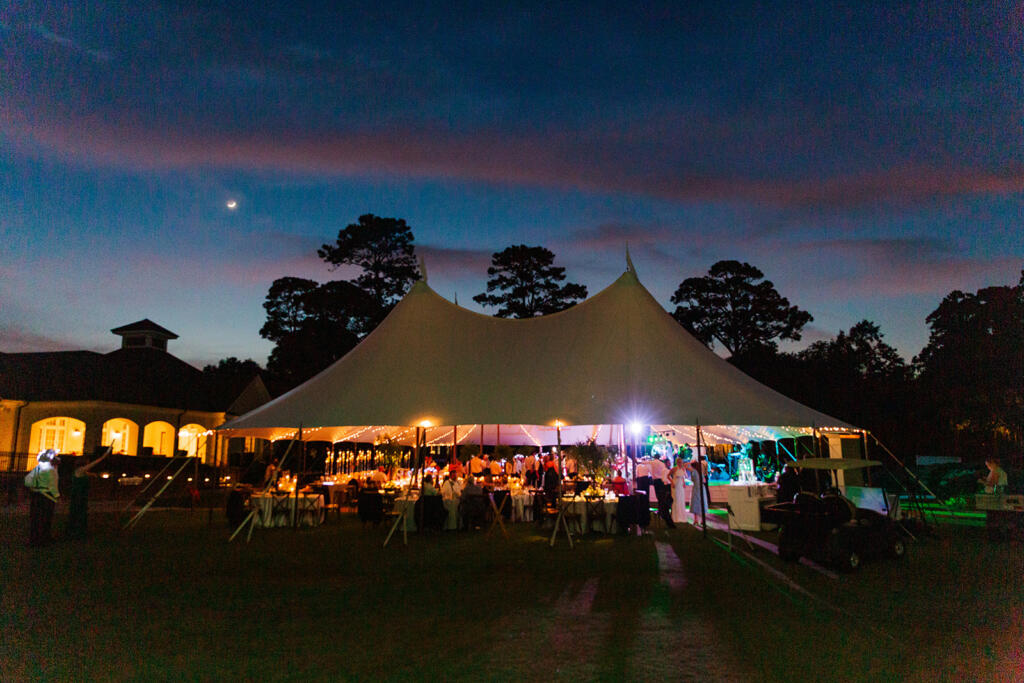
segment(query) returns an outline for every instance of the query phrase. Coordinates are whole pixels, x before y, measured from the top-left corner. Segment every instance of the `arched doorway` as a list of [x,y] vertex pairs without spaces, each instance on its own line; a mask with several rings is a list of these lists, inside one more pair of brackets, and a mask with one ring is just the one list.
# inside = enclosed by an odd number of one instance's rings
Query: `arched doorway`
[[59,453],[66,454],[81,455],[83,451],[85,428],[85,423],[74,418],[63,416],[58,416],[37,421],[31,425],[29,452],[33,455],[44,449],[52,448]]
[[190,423],[180,428],[178,434],[178,450],[185,451],[185,455],[192,457],[196,456],[197,454],[205,457],[205,443],[203,436],[207,429],[201,425],[194,423]]
[[175,439],[174,427],[170,423],[163,421],[155,421],[145,425],[143,436],[143,447],[151,449],[152,455],[169,457],[173,455]]
[[114,418],[107,421],[103,424],[101,446],[111,446],[113,453],[133,456],[137,454],[138,425],[134,422],[125,418]]

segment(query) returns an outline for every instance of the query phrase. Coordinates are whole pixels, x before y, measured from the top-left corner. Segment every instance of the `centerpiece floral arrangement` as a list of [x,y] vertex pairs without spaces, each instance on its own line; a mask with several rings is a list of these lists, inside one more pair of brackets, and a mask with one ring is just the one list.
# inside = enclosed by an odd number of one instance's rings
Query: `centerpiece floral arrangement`
[[611,453],[608,448],[598,445],[591,439],[586,442],[577,444],[567,449],[568,456],[576,460],[579,471],[586,479],[590,480],[591,484],[585,492],[585,495],[603,495],[603,489],[602,484],[611,474],[610,462],[611,458]]

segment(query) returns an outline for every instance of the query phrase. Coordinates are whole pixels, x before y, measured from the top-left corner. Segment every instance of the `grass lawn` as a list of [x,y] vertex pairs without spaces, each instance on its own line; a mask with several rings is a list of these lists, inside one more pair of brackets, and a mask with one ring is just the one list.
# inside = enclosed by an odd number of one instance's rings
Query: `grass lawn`
[[588,536],[571,551],[563,540],[552,550],[533,524],[512,525],[509,541],[498,534],[416,534],[382,549],[385,527],[364,529],[352,516],[312,530],[257,530],[251,543],[228,543],[223,516],[177,511],[153,511],[131,532],[121,535],[114,514],[92,514],[93,538],[36,549],[25,548],[26,510],[7,508],[0,513],[2,593],[0,600],[0,680],[620,680],[771,681],[1024,680],[1024,554],[1019,544],[988,544],[980,528],[943,528],[938,536],[911,545],[907,559],[866,562],[859,574],[829,578],[805,566],[784,564],[762,549],[752,555],[784,573],[812,595],[792,589],[751,559],[703,538],[694,528],[659,529],[643,537]]

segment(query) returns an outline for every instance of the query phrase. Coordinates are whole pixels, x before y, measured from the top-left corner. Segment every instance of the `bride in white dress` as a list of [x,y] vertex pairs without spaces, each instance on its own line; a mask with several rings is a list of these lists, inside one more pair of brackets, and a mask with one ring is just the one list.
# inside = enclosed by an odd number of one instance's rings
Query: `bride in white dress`
[[677,524],[687,522],[687,494],[686,461],[681,457],[677,457],[675,461],[675,465],[669,472],[669,476],[672,486],[672,495],[673,499],[671,513],[672,522]]

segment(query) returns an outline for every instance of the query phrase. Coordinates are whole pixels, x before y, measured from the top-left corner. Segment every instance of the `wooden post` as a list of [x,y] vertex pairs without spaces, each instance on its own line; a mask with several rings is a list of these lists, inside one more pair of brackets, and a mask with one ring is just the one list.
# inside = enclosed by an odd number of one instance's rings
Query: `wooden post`
[[707,530],[706,515],[710,500],[710,496],[709,487],[703,469],[704,458],[701,454],[702,432],[698,421],[696,425],[697,455],[697,464],[698,486],[701,487],[703,500],[702,509],[702,516],[703,536],[707,538]]
[[559,485],[558,491],[559,501],[560,503],[563,489],[562,474],[562,452],[560,427],[561,425],[560,421],[556,421],[556,439],[558,451],[557,469]]
[[[298,522],[298,498],[300,477],[296,474],[295,486],[294,491],[292,512],[293,516],[293,530],[297,530]],[[300,424],[298,432],[298,436],[299,446],[302,457],[303,468],[304,470],[305,454],[304,443],[302,439],[302,425]]]
[[449,462],[449,473],[453,472],[452,471],[452,465],[455,460],[459,456],[457,455],[458,445],[457,429],[458,427],[456,423],[453,427],[453,434],[452,449],[451,456]]

